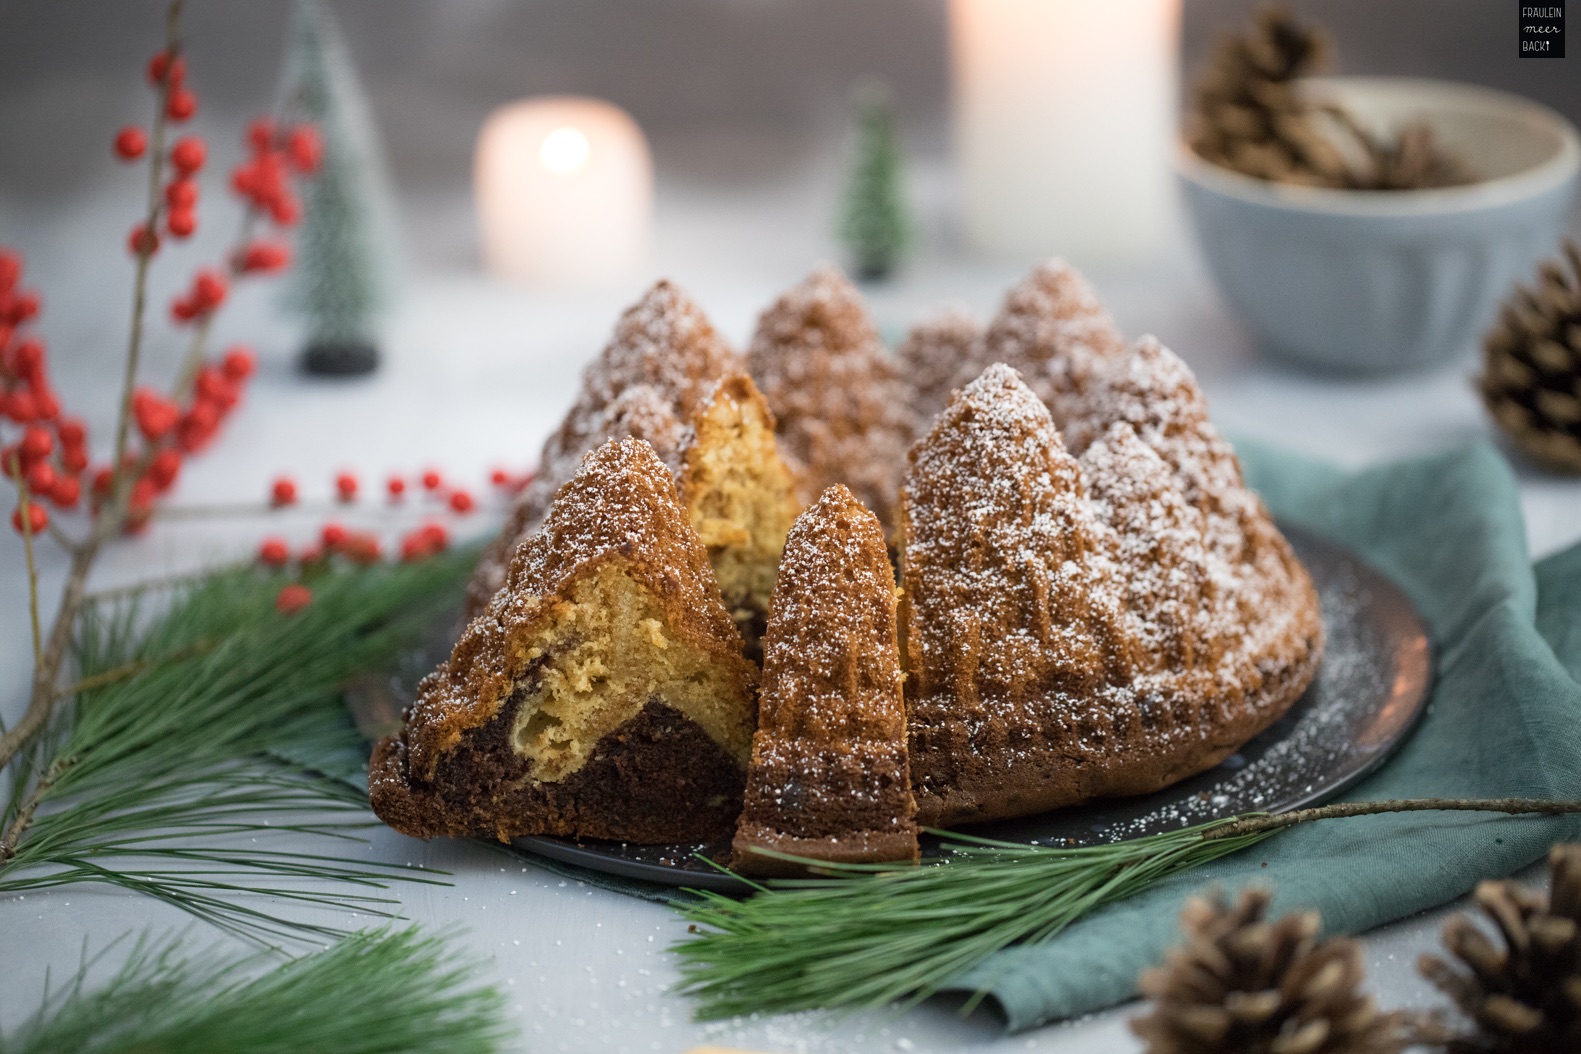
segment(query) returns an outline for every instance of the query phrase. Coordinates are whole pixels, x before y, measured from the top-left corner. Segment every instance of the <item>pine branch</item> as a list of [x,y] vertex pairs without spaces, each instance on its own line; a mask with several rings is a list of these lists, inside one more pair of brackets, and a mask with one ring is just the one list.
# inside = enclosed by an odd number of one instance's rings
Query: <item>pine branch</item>
[[[167,613],[148,619],[138,593],[91,606],[83,613],[75,646],[81,690],[22,761],[0,829],[0,894],[82,883],[106,883],[156,897],[209,922],[255,940],[339,932],[249,907],[235,899],[240,894],[263,895],[282,902],[392,916],[399,903],[380,893],[393,881],[433,881],[420,871],[348,858],[270,851],[239,840],[286,830],[343,839],[372,824],[364,795],[336,779],[300,770],[270,754],[307,745],[355,750],[359,742],[341,703],[340,686],[357,673],[386,667],[463,585],[472,553],[463,551],[419,564],[340,571],[314,579],[314,601],[293,617],[279,614],[272,604],[282,580],[253,570],[226,570],[181,587]],[[327,882],[356,888],[324,892],[302,885]]]
[[[701,903],[684,909],[693,935],[672,948],[681,960],[681,991],[699,999],[698,1018],[710,1019],[746,1013],[911,1005],[939,992],[965,971],[1011,945],[1047,941],[1097,908],[1138,894],[1159,881],[1257,844],[1292,826],[1318,820],[1409,811],[1475,811],[1552,815],[1581,813],[1581,802],[1528,799],[1424,799],[1337,804],[1278,815],[1250,814],[1108,845],[1060,848],[1002,842],[945,832],[944,859],[924,866],[844,865],[797,860],[822,878],[775,881],[744,901],[700,890]],[[964,1004],[963,1013],[975,1008],[989,993],[979,989]]]
[[86,960],[68,986],[47,995],[38,1012],[0,1045],[9,1054],[256,1054],[295,1054],[302,1051],[332,1051],[338,1054],[488,1054],[502,1049],[513,1033],[503,1020],[504,998],[496,989],[474,985],[475,963],[455,954],[440,940],[407,930],[355,934],[329,948],[260,972],[261,957],[181,956],[178,941],[137,940],[124,964],[104,984],[90,988],[87,978],[98,959]]

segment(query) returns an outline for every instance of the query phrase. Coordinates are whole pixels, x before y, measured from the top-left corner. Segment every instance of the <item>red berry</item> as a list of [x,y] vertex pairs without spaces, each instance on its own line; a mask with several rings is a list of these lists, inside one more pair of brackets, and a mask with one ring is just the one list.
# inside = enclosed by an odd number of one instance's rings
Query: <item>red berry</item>
[[282,615],[292,615],[302,610],[312,601],[312,594],[309,588],[299,583],[293,583],[282,587],[276,598],[275,606]]
[[190,209],[195,207],[199,196],[198,187],[195,181],[184,177],[180,177],[167,184],[165,191],[165,198],[167,203],[172,209],[185,208]]
[[195,419],[190,415],[178,425],[177,444],[182,451],[189,454],[200,452],[213,438],[215,431],[214,426]]
[[427,470],[422,474],[421,481],[424,488],[430,491],[438,490],[442,485],[443,481],[439,472],[434,470]]
[[133,416],[141,433],[151,442],[157,442],[170,432],[178,424],[180,413],[176,406],[149,389],[141,388],[133,395]]
[[291,255],[287,246],[276,242],[258,241],[244,247],[237,253],[236,262],[237,268],[244,272],[258,272],[271,273],[281,271],[289,265]]
[[211,310],[221,305],[225,300],[228,290],[228,284],[222,274],[210,269],[200,269],[195,276],[192,291],[193,302],[203,310]]
[[148,478],[161,493],[172,486],[178,476],[182,464],[180,452],[173,449],[167,448],[160,451],[151,462],[148,471]]
[[151,255],[157,252],[160,243],[157,233],[150,231],[144,224],[138,224],[132,228],[128,240],[129,250],[135,255]]
[[286,145],[286,154],[292,166],[300,173],[311,174],[317,171],[322,160],[323,150],[322,141],[316,128],[310,125],[300,125],[293,129],[288,138]]
[[247,129],[247,140],[256,151],[264,151],[270,149],[273,144],[276,133],[276,126],[274,120],[268,117],[259,117],[250,122]]
[[178,88],[171,91],[167,102],[166,115],[173,122],[180,123],[189,120],[196,114],[198,107],[198,102],[196,94],[186,88]]
[[275,507],[287,506],[295,503],[297,499],[297,489],[295,483],[288,477],[280,477],[273,482],[271,493],[271,502]]
[[0,291],[8,291],[12,289],[20,278],[23,266],[21,257],[13,251],[0,248]]
[[347,541],[348,533],[344,526],[336,522],[331,522],[324,525],[321,531],[320,540],[324,549],[329,552],[337,550]]
[[448,534],[442,525],[435,523],[428,523],[405,535],[402,540],[402,559],[408,562],[428,557],[445,549],[448,544]]
[[[43,506],[30,502],[28,508],[28,533],[36,535],[45,530],[49,521],[48,513]],[[14,529],[19,533],[24,533],[21,507],[18,506],[11,519]]]
[[283,193],[270,202],[269,209],[272,218],[277,225],[284,227],[294,226],[301,219],[301,208],[295,198]]
[[57,479],[57,475],[52,465],[46,460],[40,460],[29,467],[26,474],[26,483],[29,490],[36,495],[44,495],[52,492]]
[[19,377],[34,377],[43,366],[45,358],[45,348],[42,342],[36,339],[29,339],[18,343],[13,351],[12,360],[15,372]]
[[505,470],[500,468],[496,468],[491,471],[490,478],[492,484],[498,487],[509,487],[512,482],[511,478]]
[[360,533],[351,535],[344,541],[344,553],[355,563],[366,565],[378,562],[383,554],[378,538],[371,534]]
[[358,489],[358,481],[355,475],[351,473],[339,473],[334,480],[340,502],[351,502],[355,500]]
[[386,482],[386,488],[389,495],[392,500],[398,500],[403,496],[406,486],[404,479],[397,475],[391,475]]
[[62,466],[69,473],[80,473],[88,467],[88,456],[85,449],[80,446],[66,446],[62,453]]
[[184,239],[193,234],[196,228],[196,219],[195,212],[191,207],[171,208],[167,215],[167,230],[174,237],[178,239]]
[[470,513],[474,508],[474,500],[468,491],[458,490],[451,493],[449,497],[449,505],[456,513],[463,514]]
[[[202,405],[213,411],[228,411],[239,401],[239,394],[235,386],[220,369],[210,366],[203,366],[198,372],[195,382],[195,389],[200,402],[192,408],[195,414]],[[216,413],[214,421],[217,425],[220,413]]]
[[259,547],[258,558],[264,564],[273,567],[281,567],[288,563],[290,556],[289,549],[285,541],[278,538],[272,537],[264,540]]
[[24,391],[14,391],[11,396],[8,413],[12,420],[18,423],[26,423],[39,417],[36,400],[32,394]]
[[86,441],[86,430],[84,424],[79,420],[72,418],[61,419],[56,428],[56,432],[65,448],[81,447]]
[[114,151],[119,158],[126,161],[136,160],[143,156],[147,147],[147,135],[140,127],[128,125],[119,131],[114,140]]
[[61,407],[58,399],[50,389],[41,386],[34,392],[35,412],[40,420],[51,421],[58,417],[61,411]]
[[21,453],[24,461],[29,463],[47,456],[54,448],[53,438],[45,428],[37,426],[25,428],[20,445]]
[[64,509],[69,509],[77,506],[81,493],[81,487],[80,480],[75,475],[62,475],[57,478],[51,495],[56,505]]
[[150,82],[157,85],[163,83],[170,69],[170,55],[166,52],[162,51],[157,53],[151,58],[147,70],[147,75]]
[[194,136],[186,136],[176,141],[170,149],[170,159],[173,166],[182,176],[190,176],[201,169],[206,159],[206,144],[202,138]]
[[199,313],[199,309],[191,299],[184,297],[178,297],[172,300],[170,307],[170,312],[173,320],[177,322],[188,322],[194,319]]
[[320,563],[326,559],[325,552],[321,546],[314,544],[303,547],[299,555],[299,560],[304,566]]
[[113,482],[113,475],[111,469],[104,467],[96,470],[91,487],[91,493],[95,499],[101,501],[109,497]]
[[240,382],[251,376],[256,371],[256,360],[252,351],[244,346],[236,345],[227,350],[221,362],[221,372],[233,382]]

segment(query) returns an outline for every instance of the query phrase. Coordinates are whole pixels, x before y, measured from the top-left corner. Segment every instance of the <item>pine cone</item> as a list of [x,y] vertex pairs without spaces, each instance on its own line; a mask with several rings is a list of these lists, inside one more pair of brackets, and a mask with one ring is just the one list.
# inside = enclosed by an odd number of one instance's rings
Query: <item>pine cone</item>
[[1294,87],[1294,81],[1321,68],[1330,50],[1326,36],[1318,28],[1301,25],[1285,8],[1270,6],[1259,11],[1254,23],[1244,36],[1225,36],[1196,89],[1196,111],[1190,138],[1193,149],[1206,160],[1259,178],[1327,186],[1344,185],[1347,165],[1333,145],[1312,127],[1312,110]]
[[1196,104],[1189,137],[1193,150],[1206,161],[1270,181],[1336,188],[1385,190],[1448,186],[1471,181],[1468,171],[1455,157],[1443,153],[1425,122],[1410,123],[1391,140],[1378,138],[1341,107],[1305,99],[1295,82],[1323,68],[1332,49],[1323,31],[1301,23],[1283,6],[1262,7],[1245,36],[1225,36],[1195,90]]
[[1132,1031],[1146,1042],[1148,1054],[1399,1054],[1410,1040],[1409,1017],[1396,1013],[1380,1013],[1358,987],[1364,975],[1360,945],[1349,939],[1314,940],[1320,924],[1316,913],[1293,913],[1269,923],[1263,920],[1271,895],[1262,890],[1245,890],[1232,908],[1223,897],[1190,900],[1180,918],[1188,943],[1168,953],[1163,966],[1147,970],[1138,981],[1143,994],[1154,1000],[1151,1014],[1131,1021]]
[[1509,882],[1483,882],[1474,893],[1475,900],[1500,931],[1502,948],[1463,914],[1452,918],[1445,928],[1443,942],[1465,971],[1433,955],[1422,955],[1418,969],[1431,983],[1446,993],[1471,1020],[1475,1030],[1452,1040],[1447,1048],[1456,1054],[1573,1054],[1581,1049],[1581,845],[1557,845],[1550,853],[1552,887],[1548,898]]
[[1477,385],[1492,416],[1531,457],[1557,470],[1581,474],[1581,245],[1568,241],[1562,261],[1550,261],[1542,267],[1537,288],[1519,287],[1504,305],[1499,318],[1484,340],[1484,372]]

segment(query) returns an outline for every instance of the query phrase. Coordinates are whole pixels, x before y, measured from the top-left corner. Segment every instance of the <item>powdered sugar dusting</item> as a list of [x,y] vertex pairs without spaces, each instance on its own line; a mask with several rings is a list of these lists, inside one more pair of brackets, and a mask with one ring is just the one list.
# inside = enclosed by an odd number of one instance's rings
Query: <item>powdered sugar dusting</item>
[[505,569],[517,545],[540,524],[559,488],[576,473],[584,455],[608,440],[635,437],[649,442],[672,470],[676,469],[686,421],[725,376],[744,370],[744,361],[720,336],[699,307],[677,285],[662,279],[620,318],[611,341],[584,372],[580,393],[558,428],[545,443],[533,481],[519,495],[499,539],[483,557],[468,588],[468,613],[479,611],[503,584]]
[[783,452],[805,470],[812,495],[835,483],[843,483],[886,524],[891,523],[905,449],[913,427],[895,362],[883,345],[857,291],[835,269],[824,266],[779,299],[761,317],[748,354],[749,369],[776,417]]
[[1020,371],[1023,380],[1050,409],[1058,423],[1069,418],[1064,404],[1067,397],[1082,392],[1092,373],[1123,350],[1124,339],[1088,281],[1064,260],[1052,259],[1041,264],[1008,293],[999,312],[973,352],[972,366],[978,371],[995,362],[1005,362]]
[[1232,451],[1207,421],[1205,405],[1187,367],[1155,341],[1146,340],[1088,373],[1081,388],[1063,392],[1073,459],[1045,406],[1009,366],[995,365],[961,392],[914,450],[902,502],[908,674],[913,716],[913,771],[946,814],[956,784],[1004,782],[1016,768],[1045,776],[1046,805],[1151,788],[1212,760],[1229,728],[1258,729],[1292,701],[1314,660],[1320,634],[1312,585],[1256,498],[1245,488]]

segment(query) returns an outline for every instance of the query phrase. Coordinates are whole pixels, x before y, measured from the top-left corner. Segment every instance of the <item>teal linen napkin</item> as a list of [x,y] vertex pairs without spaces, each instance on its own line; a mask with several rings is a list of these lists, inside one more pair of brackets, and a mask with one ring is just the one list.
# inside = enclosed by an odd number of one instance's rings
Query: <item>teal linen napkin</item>
[[[1528,561],[1515,481],[1501,455],[1484,444],[1352,473],[1244,442],[1238,447],[1250,481],[1278,517],[1311,527],[1352,548],[1406,589],[1429,624],[1435,655],[1435,684],[1428,712],[1396,758],[1346,796],[1350,801],[1435,796],[1581,799],[1581,545],[1532,567]],[[1212,885],[1231,893],[1246,884],[1274,890],[1273,912],[1317,909],[1328,933],[1355,933],[1452,900],[1485,879],[1509,874],[1541,857],[1553,842],[1578,836],[1577,819],[1508,818],[1483,814],[1415,813],[1329,821],[1291,830],[1241,854],[1176,878],[1082,920],[1050,943],[1007,949],[959,977],[950,988],[991,993],[1012,1031],[1118,1004],[1134,995],[1136,977],[1179,940],[1177,917],[1186,897]]]

